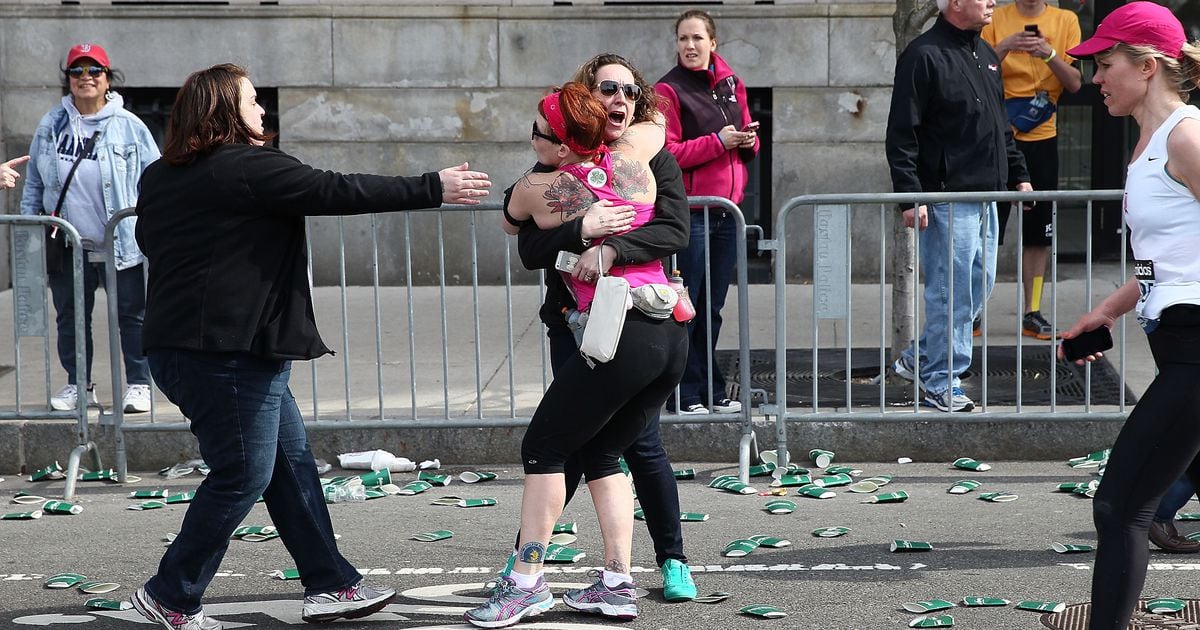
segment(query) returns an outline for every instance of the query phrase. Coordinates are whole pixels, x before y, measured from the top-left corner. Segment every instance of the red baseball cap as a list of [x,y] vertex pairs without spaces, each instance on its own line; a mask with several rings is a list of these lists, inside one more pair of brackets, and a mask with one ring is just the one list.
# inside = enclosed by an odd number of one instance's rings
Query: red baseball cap
[[100,45],[84,43],[72,47],[67,55],[66,64],[68,68],[81,58],[90,58],[106,68],[110,67],[109,59],[105,50]]
[[1178,18],[1166,7],[1153,2],[1138,1],[1120,6],[1101,21],[1093,36],[1079,45],[1067,51],[1067,55],[1075,58],[1088,57],[1110,49],[1117,44],[1152,46],[1165,55],[1172,58],[1180,58],[1182,45],[1186,42],[1186,35]]

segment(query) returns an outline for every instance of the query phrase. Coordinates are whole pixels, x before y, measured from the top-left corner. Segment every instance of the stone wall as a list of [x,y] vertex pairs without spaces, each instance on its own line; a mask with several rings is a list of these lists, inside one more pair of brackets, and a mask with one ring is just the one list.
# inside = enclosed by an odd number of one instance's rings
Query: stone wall
[[[627,56],[653,81],[674,64],[672,25],[680,6],[386,6],[343,3],[270,6],[136,6],[6,4],[0,1],[0,148],[15,156],[23,152],[38,120],[59,96],[59,68],[68,47],[84,40],[103,44],[131,87],[174,87],[192,70],[228,60],[248,67],[257,86],[278,88],[282,148],[316,167],[348,171],[412,174],[465,162],[492,174],[496,196],[532,162],[527,132],[535,101],[548,85],[563,81],[592,53],[611,50]],[[706,6],[718,22],[720,51],[750,87],[773,87],[773,168],[770,176],[775,207],[794,195],[824,192],[882,192],[890,189],[882,147],[895,55],[891,26],[891,3]],[[411,217],[414,282],[427,283],[438,279],[437,223],[433,216]],[[485,283],[502,280],[506,239],[496,225],[495,212],[476,216],[480,280]],[[378,217],[383,283],[404,283],[404,218],[392,215]],[[461,215],[443,222],[448,282],[466,281],[471,273],[470,223]],[[370,218],[346,219],[347,274],[351,283],[369,283]],[[318,283],[337,282],[337,220],[313,221],[314,267]],[[798,215],[789,227],[790,270],[805,274],[811,236]],[[857,255],[870,256],[878,244],[878,211],[856,215]],[[9,276],[6,238],[0,252],[0,279]],[[2,204],[15,213],[18,195],[8,193]]]

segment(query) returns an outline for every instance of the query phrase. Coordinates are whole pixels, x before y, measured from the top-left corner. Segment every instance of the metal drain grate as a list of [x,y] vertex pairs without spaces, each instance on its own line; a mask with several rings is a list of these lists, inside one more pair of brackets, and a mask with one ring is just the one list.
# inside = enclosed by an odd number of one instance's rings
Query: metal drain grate
[[[1085,403],[1085,369],[1072,363],[1051,362],[1051,345],[1022,345],[1022,364],[1020,376],[1022,405],[1047,405],[1050,401],[1050,371],[1053,364],[1058,405],[1075,405]],[[988,350],[988,405],[1015,405],[1017,400],[1016,346],[991,346]],[[844,349],[819,349],[816,373],[819,405],[823,407],[846,407],[846,354]],[[850,354],[850,394],[853,407],[877,407],[879,403],[879,386],[871,381],[879,374],[879,348],[854,348]],[[790,349],[786,351],[789,407],[812,407],[813,352],[805,349]],[[1091,364],[1091,403],[1099,405],[1119,405],[1119,376],[1106,358]],[[750,350],[750,375],[752,388],[765,390],[772,396],[775,389],[775,351],[771,349]],[[982,401],[982,380],[978,371],[983,366],[982,349],[976,345],[973,351],[972,366],[963,377],[963,390],[977,403]],[[884,386],[885,404],[895,407],[912,405],[912,386],[893,377],[889,369],[888,374],[896,382]],[[716,354],[716,362],[736,395],[739,383],[737,350],[719,350]],[[1136,397],[1126,388],[1126,404],[1136,403]]]
[[[1145,601],[1139,601],[1132,620],[1128,626],[1128,630],[1200,630],[1200,600],[1186,600],[1187,606],[1177,614],[1165,615],[1144,612]],[[1052,630],[1086,630],[1091,603],[1069,605],[1063,612],[1043,615],[1041,621],[1044,626]]]

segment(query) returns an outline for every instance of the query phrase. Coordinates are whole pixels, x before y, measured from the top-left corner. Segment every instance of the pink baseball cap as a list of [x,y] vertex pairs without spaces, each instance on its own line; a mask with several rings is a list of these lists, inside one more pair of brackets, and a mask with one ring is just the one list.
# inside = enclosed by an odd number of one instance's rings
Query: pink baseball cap
[[1172,58],[1180,58],[1182,46],[1186,41],[1186,35],[1178,18],[1166,7],[1153,2],[1138,1],[1120,6],[1101,21],[1093,36],[1075,47],[1067,51],[1067,55],[1075,58],[1088,57],[1110,49],[1117,44],[1152,46],[1165,55]]
[[110,67],[109,59],[105,50],[100,45],[84,43],[72,47],[67,55],[66,64],[68,68],[81,58],[90,58],[106,68]]

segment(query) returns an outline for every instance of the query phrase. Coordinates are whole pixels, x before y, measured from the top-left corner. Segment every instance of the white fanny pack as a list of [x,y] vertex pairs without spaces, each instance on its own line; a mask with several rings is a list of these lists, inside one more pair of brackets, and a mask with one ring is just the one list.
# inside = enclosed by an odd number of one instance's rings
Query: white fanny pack
[[[580,351],[591,368],[596,363],[604,363],[609,361],[615,356],[622,332],[627,312],[632,306],[628,282],[623,278],[602,274],[597,283],[580,346]],[[598,255],[602,248],[597,248]],[[603,266],[601,258],[601,270]]]

